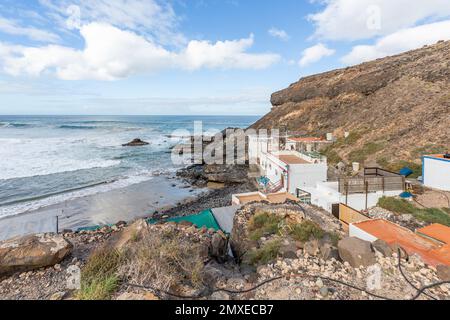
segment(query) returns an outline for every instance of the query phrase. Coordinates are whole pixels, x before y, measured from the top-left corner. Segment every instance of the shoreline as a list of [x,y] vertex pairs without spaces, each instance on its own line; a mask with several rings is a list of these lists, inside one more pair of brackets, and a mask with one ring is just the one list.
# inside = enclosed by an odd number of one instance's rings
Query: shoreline
[[185,206],[208,194],[208,190],[193,187],[177,177],[161,175],[155,177],[150,180],[114,190],[73,199],[67,201],[11,216],[0,218],[0,240],[36,233],[55,232],[57,227],[60,232],[66,229],[75,231],[81,228],[113,224],[123,221],[130,222],[142,218],[149,218],[162,211],[172,210],[177,207]]

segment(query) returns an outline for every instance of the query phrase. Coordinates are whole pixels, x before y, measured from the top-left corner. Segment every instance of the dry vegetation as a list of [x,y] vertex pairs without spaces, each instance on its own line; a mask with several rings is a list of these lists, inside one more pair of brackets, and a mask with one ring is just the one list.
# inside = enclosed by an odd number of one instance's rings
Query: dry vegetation
[[204,266],[204,262],[201,256],[201,246],[190,242],[186,242],[182,237],[172,232],[168,232],[164,234],[150,234],[145,237],[134,245],[129,247],[125,254],[125,261],[120,268],[120,277],[131,280],[135,284],[143,285],[147,284],[163,290],[168,291],[177,285],[184,284],[197,288],[203,286],[203,277],[202,273]]
[[129,243],[119,251],[110,245],[105,245],[91,254],[86,264],[82,269],[81,282],[81,287],[76,296],[80,300],[109,300],[124,286],[129,283],[157,288],[158,290],[176,292],[178,288],[183,287],[199,289],[204,286],[203,272],[207,247],[199,241],[191,239],[187,239],[183,233],[168,227],[162,227],[155,232],[132,234]]

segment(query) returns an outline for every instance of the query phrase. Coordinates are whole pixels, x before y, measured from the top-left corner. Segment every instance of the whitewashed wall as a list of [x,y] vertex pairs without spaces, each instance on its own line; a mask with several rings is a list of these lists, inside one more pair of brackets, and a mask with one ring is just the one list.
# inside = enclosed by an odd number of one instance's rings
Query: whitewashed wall
[[441,190],[450,191],[450,160],[441,159],[437,159],[424,157],[423,163],[424,167],[424,185],[428,187]]

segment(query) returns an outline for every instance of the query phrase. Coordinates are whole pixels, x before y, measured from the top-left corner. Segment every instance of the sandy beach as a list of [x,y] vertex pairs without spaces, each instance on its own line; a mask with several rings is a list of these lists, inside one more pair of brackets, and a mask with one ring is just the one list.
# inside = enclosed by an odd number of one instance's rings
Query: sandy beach
[[203,189],[196,189],[173,177],[159,176],[151,180],[124,188],[75,199],[15,216],[7,217],[0,220],[0,240],[22,235],[40,232],[54,232],[56,228],[56,216],[58,216],[59,231],[66,229],[76,230],[83,227],[112,224],[122,221],[128,222],[145,217],[150,217],[157,212],[168,210],[183,203],[192,201],[207,191]]

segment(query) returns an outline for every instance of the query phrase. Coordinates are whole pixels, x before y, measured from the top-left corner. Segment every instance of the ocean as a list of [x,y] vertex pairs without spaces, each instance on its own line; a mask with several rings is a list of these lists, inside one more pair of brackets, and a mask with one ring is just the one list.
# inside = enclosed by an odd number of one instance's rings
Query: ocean
[[[202,121],[203,131],[220,130],[230,127],[246,128],[259,119],[255,116],[0,116],[0,218],[16,215],[70,200],[123,188],[149,180],[158,175],[175,172],[179,168],[172,164],[170,151],[172,147],[181,141],[182,136],[172,135],[175,130],[187,130],[193,134],[194,121]],[[135,138],[141,138],[151,144],[143,147],[121,147]]]

